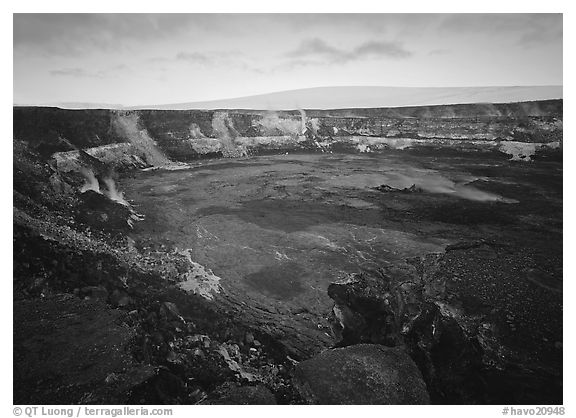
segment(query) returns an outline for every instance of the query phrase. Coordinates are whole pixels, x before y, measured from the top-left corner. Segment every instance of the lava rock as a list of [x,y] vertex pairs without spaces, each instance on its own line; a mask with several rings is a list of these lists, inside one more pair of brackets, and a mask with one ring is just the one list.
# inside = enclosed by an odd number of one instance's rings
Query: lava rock
[[55,193],[64,194],[73,194],[73,188],[67,182],[63,180],[61,175],[58,173],[53,173],[49,178],[49,182],[52,188]]
[[85,286],[87,287],[83,287],[80,291],[84,296],[89,298],[92,299],[98,299],[104,301],[106,301],[108,297],[108,292],[105,287],[101,286]]
[[277,404],[274,396],[271,391],[262,385],[237,387],[229,383],[226,383],[217,389],[212,396],[217,396],[218,398],[203,402],[203,404],[222,405],[273,405]]
[[384,184],[382,185],[374,188],[374,189],[384,193],[398,192],[401,193],[421,193],[423,190],[414,184],[412,186],[400,189]]
[[130,353],[131,344],[138,329],[121,324],[122,313],[107,306],[103,301],[95,299],[86,300],[67,294],[55,294],[42,299],[14,301],[14,322],[19,325],[14,329],[14,400],[19,404],[80,404],[85,403],[108,404],[125,402],[127,394],[150,379],[155,373],[155,366],[137,363]]
[[133,302],[126,292],[117,289],[116,288],[110,297],[110,301],[113,306],[124,307],[129,305]]
[[334,332],[340,339],[339,346],[349,345],[361,343],[372,343],[394,345],[397,334],[395,323],[398,309],[396,305],[397,298],[393,293],[391,287],[391,279],[381,274],[371,274],[366,272],[359,274],[354,274],[341,281],[330,284],[328,288],[328,296],[334,300],[335,304],[333,311],[334,317],[332,323]]
[[429,404],[429,396],[423,379],[416,365],[404,350],[397,348],[392,348],[374,344],[360,344],[358,345],[328,350],[311,359],[297,364],[295,372],[295,385],[302,396],[309,404],[350,404],[354,405],[371,404]]
[[160,310],[160,317],[165,320],[174,320],[178,321],[182,319],[180,313],[176,304],[172,302],[165,302],[161,305]]
[[102,194],[92,190],[88,190],[80,195],[80,204],[78,208],[77,220],[90,226],[96,228],[110,231],[121,230],[130,230],[130,225],[129,221],[133,213],[130,207],[119,203]]

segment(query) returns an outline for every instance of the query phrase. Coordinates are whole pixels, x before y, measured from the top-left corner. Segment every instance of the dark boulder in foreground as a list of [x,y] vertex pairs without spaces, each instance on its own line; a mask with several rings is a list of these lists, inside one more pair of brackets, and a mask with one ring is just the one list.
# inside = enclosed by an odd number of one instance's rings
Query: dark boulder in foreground
[[311,359],[298,364],[295,373],[295,379],[297,387],[304,399],[311,404],[349,404],[353,405],[372,404],[429,404],[429,396],[423,379],[416,365],[405,351],[399,348],[392,348],[374,344],[361,344],[353,346],[328,350]]
[[[555,280],[554,270],[538,273],[541,281],[537,284],[529,279],[523,282],[517,280],[518,271],[528,271],[527,277],[532,278],[537,275],[524,267],[533,263],[529,257],[530,247],[503,246],[497,242],[479,240],[460,242],[447,247],[445,252],[409,260],[410,264],[392,266],[350,275],[328,286],[328,294],[334,301],[332,328],[340,347],[358,344],[379,344],[404,348],[418,366],[427,385],[432,403],[440,404],[501,404],[510,399],[519,405],[537,401],[542,404],[560,404],[562,399],[561,344],[553,345],[552,341],[560,341],[561,329],[560,280]],[[548,300],[548,304],[525,303],[528,300]],[[555,250],[547,250],[552,258]],[[513,304],[514,297],[520,302]]]

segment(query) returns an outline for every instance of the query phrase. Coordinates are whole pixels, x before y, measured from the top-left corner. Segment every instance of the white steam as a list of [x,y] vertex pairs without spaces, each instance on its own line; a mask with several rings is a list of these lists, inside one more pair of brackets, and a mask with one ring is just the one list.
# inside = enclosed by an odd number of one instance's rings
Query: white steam
[[278,132],[284,135],[296,137],[302,133],[302,125],[300,121],[293,119],[280,118],[275,112],[268,112],[262,119],[256,122],[261,128],[264,135],[272,136],[278,134]]
[[301,117],[301,134],[304,134],[308,129],[316,136],[319,129],[319,120],[316,118],[307,119],[306,112],[302,109],[297,109],[300,113]]
[[298,109],[300,113],[301,117],[301,128],[300,133],[303,134],[305,133],[306,129],[306,114],[304,110],[302,109]]
[[428,193],[451,195],[462,199],[486,202],[518,203],[518,201],[478,189],[470,184],[481,178],[471,176],[459,176],[459,178],[450,179],[433,170],[412,168],[400,165],[390,165],[378,173],[364,174],[353,174],[340,176],[330,179],[329,183],[338,187],[350,188],[373,189],[382,185],[386,185],[399,190],[408,189],[414,186],[418,189]]
[[85,182],[80,189],[81,194],[89,190],[90,190],[106,196],[112,200],[129,207],[129,204],[124,197],[123,193],[117,189],[115,181],[112,177],[104,177],[102,180],[106,187],[104,190],[101,190],[99,182],[94,173],[91,169],[83,167],[79,170],[85,179]]
[[112,120],[112,125],[119,134],[127,139],[143,155],[148,163],[154,166],[166,166],[171,164],[171,162],[156,145],[155,141],[151,138],[146,129],[142,129],[139,125],[139,117],[137,113],[117,112]]
[[101,193],[99,183],[94,174],[92,170],[83,167],[79,170],[85,179],[85,184],[80,188],[81,194],[89,190],[96,191],[94,192]]
[[319,120],[316,118],[311,118],[313,119],[309,119],[309,126],[314,135],[316,136],[318,132],[320,126],[319,125]]
[[107,196],[112,200],[113,200],[128,207],[129,203],[125,199],[122,192],[117,190],[115,182],[111,177],[103,178],[103,182],[107,185],[107,190],[103,193]]
[[191,123],[189,127],[189,132],[190,138],[194,139],[198,139],[205,138],[205,136],[202,132],[199,126],[195,123]]
[[212,121],[212,128],[215,134],[221,143],[221,151],[224,157],[232,158],[237,157],[246,156],[247,152],[246,148],[240,144],[236,143],[236,139],[239,135],[234,126],[227,112],[215,112]]
[[480,190],[468,184],[477,178],[470,178],[465,182],[456,182],[441,175],[431,170],[409,170],[405,173],[394,173],[394,180],[390,183],[395,183],[395,187],[402,188],[406,188],[413,185],[429,193],[450,194],[466,200],[489,202],[518,203],[517,200],[505,198],[499,195]]

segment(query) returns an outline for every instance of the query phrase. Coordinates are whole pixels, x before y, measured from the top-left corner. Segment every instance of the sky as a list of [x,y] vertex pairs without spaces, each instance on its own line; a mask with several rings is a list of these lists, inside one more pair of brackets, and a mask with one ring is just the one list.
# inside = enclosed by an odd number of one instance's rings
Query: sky
[[116,104],[129,106],[214,100],[311,87],[334,86],[462,87],[489,86],[562,85],[562,46],[563,26],[560,14],[236,14],[15,14],[13,20],[14,104],[43,104],[73,102]]

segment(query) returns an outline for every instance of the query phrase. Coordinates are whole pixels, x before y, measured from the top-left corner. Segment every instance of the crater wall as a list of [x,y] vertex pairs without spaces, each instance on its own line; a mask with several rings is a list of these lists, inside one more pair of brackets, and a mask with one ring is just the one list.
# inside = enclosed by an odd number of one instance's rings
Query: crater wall
[[452,141],[476,143],[483,141],[492,146],[507,141],[542,144],[561,144],[563,130],[563,100],[502,104],[475,104],[371,109],[299,110],[274,112],[245,110],[93,110],[69,110],[41,107],[14,107],[14,138],[26,141],[32,149],[47,157],[59,152],[96,148],[122,143],[132,144],[149,165],[158,165],[159,161],[188,161],[201,158],[225,157],[274,152],[347,150],[357,152],[371,152],[374,148],[358,147],[358,137],[383,138],[383,143],[409,142],[411,147],[432,144],[444,146]]

